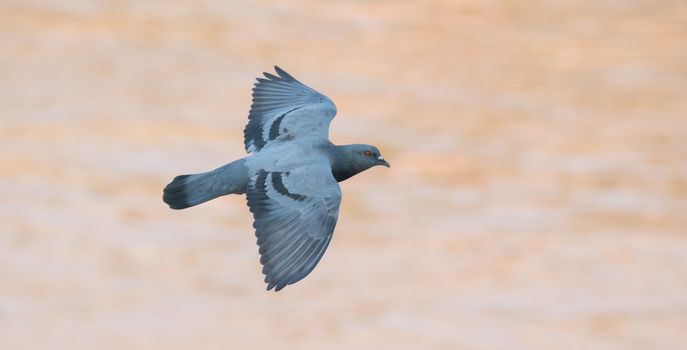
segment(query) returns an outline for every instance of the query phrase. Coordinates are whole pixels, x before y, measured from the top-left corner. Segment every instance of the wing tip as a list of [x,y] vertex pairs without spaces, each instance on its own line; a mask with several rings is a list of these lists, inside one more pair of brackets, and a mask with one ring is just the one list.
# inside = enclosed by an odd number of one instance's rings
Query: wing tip
[[[275,81],[280,79],[280,77],[278,77],[272,74],[267,72],[263,72],[263,75],[270,80]],[[259,77],[258,79],[260,79]]]
[[283,69],[280,67],[276,65],[275,64],[274,68],[277,74],[283,79],[288,80],[297,81],[293,76],[288,73]]
[[266,275],[266,279],[265,281],[267,284],[266,290],[270,292],[274,288],[274,292],[278,292],[282,290],[285,287],[289,285],[289,283],[284,283],[282,280],[281,282],[277,281],[272,281],[268,282],[268,279]]
[[262,73],[265,78],[259,77],[255,79],[260,83],[263,83],[269,81],[280,81],[278,80],[287,81],[292,81],[299,82],[295,78],[279,66],[275,65],[274,69],[277,75],[267,72]]

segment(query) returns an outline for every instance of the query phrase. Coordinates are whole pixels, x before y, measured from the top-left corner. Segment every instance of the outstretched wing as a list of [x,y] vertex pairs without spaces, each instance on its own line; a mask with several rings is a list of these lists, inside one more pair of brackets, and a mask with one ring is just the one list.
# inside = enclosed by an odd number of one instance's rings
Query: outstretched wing
[[336,107],[330,99],[298,81],[279,67],[274,66],[278,76],[268,73],[263,73],[266,78],[258,78],[253,89],[253,98],[248,123],[244,130],[244,142],[247,153],[258,151],[271,141],[280,138],[289,139],[311,135],[318,135],[328,139],[328,127],[336,112]]
[[337,221],[341,196],[341,191],[328,166],[317,165],[292,170],[291,172],[270,172],[262,170],[252,178],[247,193],[248,204],[253,215],[260,255],[268,291],[275,287],[277,291],[304,278],[314,269],[324,253],[331,239]]

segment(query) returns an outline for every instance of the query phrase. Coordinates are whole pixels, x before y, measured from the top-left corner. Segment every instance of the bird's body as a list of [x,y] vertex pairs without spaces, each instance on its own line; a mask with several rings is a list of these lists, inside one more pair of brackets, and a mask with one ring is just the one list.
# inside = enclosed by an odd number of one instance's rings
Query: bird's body
[[282,142],[278,140],[274,141],[268,146],[246,158],[246,165],[255,171],[261,169],[268,171],[285,171],[315,163],[330,163],[330,160],[324,151],[330,144],[321,140],[305,139],[307,140],[294,140],[286,142]]
[[249,207],[254,217],[254,224],[268,289],[280,290],[285,286],[297,282],[311,272],[322,256],[330,241],[338,216],[341,194],[338,183],[375,165],[389,166],[376,147],[362,144],[336,146],[328,140],[328,127],[336,112],[336,108],[329,98],[304,85],[276,66],[278,77],[265,72],[266,79],[259,78],[254,90],[249,122],[244,131],[246,149],[251,155],[205,173],[177,176],[164,190],[163,200],[173,209],[181,209],[196,205],[223,195],[246,193]]

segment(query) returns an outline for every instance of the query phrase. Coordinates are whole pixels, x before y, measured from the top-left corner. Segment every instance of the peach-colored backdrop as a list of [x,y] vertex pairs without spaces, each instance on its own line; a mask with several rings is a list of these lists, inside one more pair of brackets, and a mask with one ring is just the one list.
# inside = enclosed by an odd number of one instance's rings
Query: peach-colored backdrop
[[[687,349],[687,3],[681,1],[329,1],[5,0],[0,3],[0,349]],[[378,145],[394,167],[373,169],[342,184],[344,195],[340,222],[327,254],[311,276],[279,293],[265,292],[249,213],[241,196],[226,197],[186,211],[170,211],[161,201],[161,189],[176,174],[208,170],[244,155],[242,137],[254,77],[276,64],[332,98],[340,109],[330,133],[336,143],[366,142]]]

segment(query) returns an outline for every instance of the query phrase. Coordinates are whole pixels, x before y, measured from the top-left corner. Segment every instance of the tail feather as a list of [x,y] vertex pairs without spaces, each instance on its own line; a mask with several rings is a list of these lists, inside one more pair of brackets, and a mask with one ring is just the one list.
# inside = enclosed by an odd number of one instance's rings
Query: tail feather
[[171,209],[182,209],[194,206],[222,195],[221,193],[214,193],[203,190],[202,181],[195,177],[201,177],[205,174],[198,174],[194,175],[181,175],[174,178],[172,182],[165,187],[163,191],[163,201],[168,204]]
[[224,195],[235,193],[244,193],[248,182],[247,171],[241,162],[236,161],[210,172],[177,176],[163,189],[163,201],[168,204],[171,209],[183,209],[194,206]]

